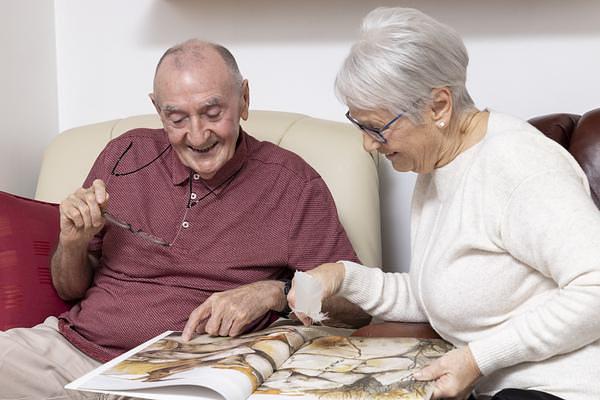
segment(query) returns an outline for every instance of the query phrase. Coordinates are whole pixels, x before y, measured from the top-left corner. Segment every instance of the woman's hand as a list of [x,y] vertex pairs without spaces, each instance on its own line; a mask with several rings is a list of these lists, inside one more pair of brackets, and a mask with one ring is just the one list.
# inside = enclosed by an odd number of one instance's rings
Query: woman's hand
[[451,399],[462,400],[468,398],[477,380],[481,377],[481,373],[468,346],[452,350],[419,371],[415,372],[413,375],[416,380],[420,380],[427,381],[431,380],[435,381],[435,387],[432,399]]
[[[336,294],[340,287],[343,281],[345,273],[345,266],[341,263],[326,263],[306,272],[319,281],[322,289],[320,301],[322,301]],[[295,278],[292,282],[292,286],[288,294],[287,299],[289,305],[293,310],[296,304],[295,293]],[[302,313],[297,313],[296,315],[303,324],[307,326],[311,325],[312,321],[309,317]]]

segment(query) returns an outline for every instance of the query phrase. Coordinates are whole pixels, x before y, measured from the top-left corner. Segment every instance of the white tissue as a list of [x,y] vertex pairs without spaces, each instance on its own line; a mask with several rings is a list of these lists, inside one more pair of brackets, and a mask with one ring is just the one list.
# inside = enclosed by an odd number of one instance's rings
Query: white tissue
[[321,301],[322,287],[319,281],[311,276],[312,275],[300,271],[296,271],[294,276],[295,296],[295,308],[291,309],[295,312],[300,312],[311,318],[314,323],[322,322],[327,318],[327,314],[321,312]]

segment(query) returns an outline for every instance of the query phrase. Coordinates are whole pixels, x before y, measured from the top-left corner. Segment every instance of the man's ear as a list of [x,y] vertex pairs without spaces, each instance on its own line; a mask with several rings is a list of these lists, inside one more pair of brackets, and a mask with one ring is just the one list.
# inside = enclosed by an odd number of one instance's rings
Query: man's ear
[[432,116],[433,122],[440,126],[447,126],[451,120],[452,115],[453,105],[452,93],[448,87],[444,87],[440,88],[436,88],[432,90]]
[[159,106],[155,96],[154,93],[149,93],[149,98],[150,98],[153,105],[157,113],[161,116],[161,110]]
[[248,118],[249,112],[249,103],[250,99],[249,90],[249,84],[247,79],[244,79],[242,83],[241,93],[240,112],[240,118],[244,120],[245,122]]

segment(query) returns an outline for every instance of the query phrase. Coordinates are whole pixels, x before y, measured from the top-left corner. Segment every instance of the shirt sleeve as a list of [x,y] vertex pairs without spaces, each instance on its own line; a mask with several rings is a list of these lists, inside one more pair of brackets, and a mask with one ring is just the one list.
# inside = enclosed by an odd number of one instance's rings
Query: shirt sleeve
[[361,308],[371,315],[387,321],[418,322],[426,322],[427,318],[413,294],[410,283],[409,273],[386,273],[379,269],[366,267],[353,262],[343,261],[345,268],[345,276],[338,294]]
[[538,361],[576,350],[600,338],[600,319],[597,314],[600,309],[600,213],[591,200],[585,181],[572,170],[561,169],[540,173],[525,180],[512,193],[500,221],[500,234],[506,250],[519,261],[554,282],[556,288],[546,292],[547,297],[533,301],[512,318],[506,326],[485,338],[468,344],[482,373],[487,375],[495,370],[524,362]]
[[322,178],[318,177],[307,182],[301,193],[294,211],[290,225],[288,241],[288,265],[293,268],[301,270],[308,270],[323,263],[334,262],[343,259],[355,261],[359,261],[339,219],[333,198]]

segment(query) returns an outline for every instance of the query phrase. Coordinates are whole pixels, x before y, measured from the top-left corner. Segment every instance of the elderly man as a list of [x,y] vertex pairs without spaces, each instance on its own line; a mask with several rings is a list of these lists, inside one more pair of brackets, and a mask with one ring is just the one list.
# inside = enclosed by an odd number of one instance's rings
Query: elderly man
[[[79,301],[70,311],[31,329],[13,329],[0,337],[3,358],[0,364],[0,398],[64,398],[78,394],[63,392],[62,385],[163,331],[184,329],[184,337],[206,332],[213,335],[237,335],[245,331],[264,327],[275,319],[274,313],[286,309],[285,282],[295,269],[307,269],[324,262],[357,258],[337,217],[334,201],[320,176],[299,157],[272,144],[258,141],[241,129],[239,122],[248,118],[249,89],[228,49],[194,39],[167,50],[157,66],[151,98],[165,129],[134,129],[111,141],[96,160],[82,188],[70,195],[60,206],[61,239],[52,260],[52,279],[61,298]],[[328,311],[335,316],[351,315],[356,323],[365,323],[354,307],[342,300],[331,303]]]

